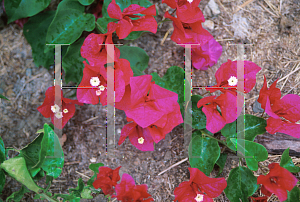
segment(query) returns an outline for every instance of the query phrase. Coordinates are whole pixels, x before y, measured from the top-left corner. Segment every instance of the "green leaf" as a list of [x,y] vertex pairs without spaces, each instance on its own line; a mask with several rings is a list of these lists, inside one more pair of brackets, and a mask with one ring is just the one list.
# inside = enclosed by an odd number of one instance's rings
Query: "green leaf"
[[206,129],[206,116],[202,110],[203,107],[198,108],[197,105],[198,101],[203,97],[199,95],[192,95],[191,99],[192,103],[192,127],[195,129]]
[[182,116],[184,117],[184,80],[185,74],[183,69],[177,66],[171,66],[167,71],[163,77],[164,78],[159,77],[159,75],[155,72],[151,73],[152,77],[152,81],[155,81],[155,84],[159,85],[161,87],[174,92],[178,94],[178,103],[179,103]]
[[204,137],[202,136],[200,131],[197,131],[193,133],[198,133],[197,135],[193,137],[191,142],[190,142],[188,151],[189,153],[189,161],[192,168],[197,168],[207,175],[208,176],[211,172],[212,171],[214,166],[220,155],[220,148],[218,144],[217,140],[208,137]]
[[64,154],[58,137],[54,132],[52,128],[47,124],[44,124],[44,130],[45,132],[44,137],[41,143],[41,148],[47,148],[47,154],[43,163],[41,167],[45,171],[47,175],[56,178],[61,174],[63,165],[64,163]]
[[30,192],[30,190],[29,190],[23,185],[19,191],[15,192],[12,193],[6,200],[6,202],[8,202],[12,201],[17,202],[21,201],[22,197],[23,199],[24,194]]
[[1,94],[0,93],[0,98],[8,100],[10,100],[4,96]]
[[103,18],[98,18],[97,20],[97,24],[100,25],[102,30],[100,30],[103,34],[106,33],[107,33],[107,25],[111,22],[116,21],[116,19],[108,17],[101,17]]
[[245,167],[237,167],[233,169],[230,172],[227,182],[227,186],[224,190],[225,193],[228,199],[232,202],[240,202],[240,198],[242,202],[248,202],[248,198],[246,197],[253,195],[258,188],[259,186],[257,183],[257,178],[253,175],[252,171]]
[[73,202],[80,202],[80,197],[77,197],[73,195],[65,194],[54,194],[54,198],[55,198],[59,197],[63,199],[64,202],[66,201]]
[[46,44],[46,39],[47,31],[55,15],[55,11],[46,11],[30,18],[23,28],[23,32],[26,39],[31,46],[32,50],[32,55],[36,66],[42,66],[48,69],[50,65],[54,65],[54,53],[55,52],[51,51],[44,53],[44,51],[47,45]]
[[51,192],[47,192],[43,194],[36,194],[34,197],[34,199],[45,200],[46,200],[48,199],[43,196],[44,194],[45,196],[45,194],[49,196],[50,197],[52,197],[52,193]]
[[81,198],[86,199],[91,199],[94,197],[92,196],[91,195],[92,191],[90,189],[86,188],[84,188],[81,194]]
[[93,3],[95,1],[93,0],[79,0],[79,1],[82,5],[87,6]]
[[65,71],[65,80],[67,85],[70,81],[72,81],[77,84],[79,84],[82,79],[83,75],[84,64],[83,63],[84,59],[85,58],[81,57],[80,50],[82,45],[84,41],[84,37],[80,39],[68,47],[67,52],[63,58],[62,63],[63,68]]
[[92,163],[88,166],[90,167],[88,168],[94,172],[94,175],[88,180],[87,185],[92,186],[93,188],[93,184],[95,177],[96,179],[98,172],[99,174],[99,167],[104,166],[104,164],[102,163],[98,163],[94,164]]
[[78,181],[78,186],[75,188],[70,188],[69,191],[70,195],[74,195],[75,196],[80,197],[81,193],[82,192],[84,188],[84,184],[82,178],[79,178]]
[[218,159],[216,163],[220,168],[218,174],[218,176],[221,174],[224,168],[226,162],[227,156],[229,154],[225,153],[221,153],[219,158]]
[[298,187],[296,186],[290,191],[288,191],[288,196],[287,200],[283,201],[286,202],[300,202],[300,191]]
[[140,37],[144,32],[149,32],[147,31],[133,31],[125,38],[123,39],[126,40],[134,40]]
[[[57,11],[53,20],[49,27],[46,38],[46,44],[71,44],[79,38],[83,31],[92,31],[95,27],[95,16],[92,14],[84,14],[85,7],[76,0],[65,0],[60,2],[58,6]],[[46,52],[55,47],[52,46],[47,46],[44,52]]]
[[47,8],[51,1],[52,0],[7,0],[5,1],[4,2],[5,10],[8,17],[8,22],[6,23],[10,23],[14,21],[19,19],[33,16],[40,12],[46,8]]
[[[143,7],[147,8],[151,6],[152,5],[153,5],[150,1],[146,0],[115,0],[116,4],[120,6],[122,12],[123,11],[125,7],[126,8],[132,4],[137,4]],[[109,17],[108,12],[107,14],[107,9],[108,5],[113,1],[111,0],[104,0],[102,9],[102,13],[103,17]]]
[[[267,126],[266,121],[265,119],[248,114],[245,114],[244,118],[245,120],[245,129],[244,127],[245,138],[246,140],[253,141],[258,134],[262,134],[266,132],[265,126],[266,127]],[[221,131],[222,135],[226,137],[227,138],[236,138],[242,133],[242,129],[238,129],[238,132],[236,129],[237,120],[233,122],[225,125]]]
[[148,67],[149,57],[146,52],[142,49],[138,47],[125,46],[125,45],[119,47],[120,53],[120,58],[122,58],[127,59],[130,63],[130,65],[134,74],[134,76],[137,76],[144,75],[143,71]]
[[0,168],[4,169],[8,174],[19,182],[26,186],[29,189],[37,193],[41,188],[37,186],[31,177],[27,169],[25,159],[22,157],[17,157],[19,156],[12,158],[5,161],[0,165]]
[[6,177],[4,172],[1,168],[0,171],[0,194],[1,194],[5,184]]
[[280,165],[282,167],[286,169],[291,172],[296,173],[300,172],[300,167],[294,165],[294,164],[290,156],[289,155],[289,148],[287,148],[283,153],[281,158]]
[[266,160],[268,158],[268,154],[267,150],[264,146],[254,142],[242,139],[230,138],[230,140],[232,143],[230,146],[228,143],[228,146],[232,149],[236,151],[245,151],[245,154],[246,158],[245,158],[248,168],[254,171],[258,170],[258,162]]
[[0,135],[0,163],[1,163],[6,160],[5,149],[4,143]]

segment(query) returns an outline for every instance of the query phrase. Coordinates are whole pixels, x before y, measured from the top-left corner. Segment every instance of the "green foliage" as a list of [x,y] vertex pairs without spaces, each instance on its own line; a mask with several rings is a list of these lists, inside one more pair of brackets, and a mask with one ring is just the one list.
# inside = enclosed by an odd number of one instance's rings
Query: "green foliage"
[[87,185],[92,186],[93,186],[94,179],[96,178],[98,173],[99,173],[99,167],[104,166],[104,165],[103,163],[99,163],[93,164],[93,163],[89,165],[89,169],[93,171],[94,173],[94,175],[88,180]]
[[[46,38],[46,44],[71,44],[79,38],[83,31],[92,31],[95,27],[95,19],[94,15],[90,14],[84,14],[85,7],[78,2],[78,0],[65,0],[60,2],[57,9],[55,16],[52,22],[49,27]],[[51,46],[47,46],[44,52],[48,52],[51,49],[55,47]]]
[[8,202],[12,201],[17,202],[21,201],[22,197],[23,199],[24,194],[30,192],[30,190],[29,190],[23,185],[20,190],[11,194],[6,200],[6,202]]
[[9,175],[27,187],[28,189],[33,191],[37,193],[41,188],[37,186],[31,177],[27,169],[25,159],[22,157],[17,156],[17,157],[12,158],[5,161],[0,165],[0,168],[4,169]]
[[67,84],[71,81],[72,81],[77,84],[79,84],[82,79],[83,75],[84,64],[83,63],[84,59],[85,58],[81,57],[80,50],[82,45],[84,41],[84,38],[82,38],[77,41],[69,46],[65,55],[62,60],[62,66],[65,72],[65,81]]
[[16,20],[23,18],[29,17],[35,15],[40,12],[46,8],[47,8],[51,1],[52,0],[7,0],[5,1],[4,2],[5,10],[8,17],[8,23],[10,23]]
[[198,108],[197,105],[198,101],[203,97],[199,95],[192,95],[191,99],[192,103],[192,127],[195,129],[206,129],[206,116],[202,110],[203,107]]
[[108,17],[101,17],[103,18],[98,18],[97,20],[97,24],[100,25],[102,30],[100,30],[103,34],[106,33],[107,33],[107,25],[111,22],[116,21],[116,19]]
[[134,74],[134,76],[137,76],[144,75],[143,71],[148,67],[149,57],[146,52],[142,49],[138,47],[124,46],[126,45],[119,47],[120,53],[120,58],[122,58],[127,59],[130,63],[130,65]]
[[0,95],[0,99],[3,99],[10,100],[1,94]]
[[4,171],[1,169],[0,170],[0,194],[1,194],[5,184],[6,178]]
[[226,162],[227,156],[229,154],[225,153],[221,153],[220,156],[217,161],[216,164],[220,167],[217,177],[221,174],[224,168]]
[[171,66],[167,71],[163,77],[164,78],[159,77],[159,75],[155,72],[151,73],[152,77],[152,81],[155,81],[155,84],[159,85],[161,87],[174,92],[178,94],[178,103],[179,103],[182,116],[184,117],[184,70],[181,68],[177,66]]
[[281,158],[280,165],[282,167],[286,169],[291,172],[296,173],[300,172],[300,167],[295,166],[295,165],[292,160],[290,156],[289,155],[289,148],[287,148],[283,153]]
[[232,149],[236,151],[245,151],[245,154],[246,158],[245,158],[248,168],[254,171],[258,170],[258,162],[266,160],[268,158],[268,154],[267,150],[264,146],[254,142],[242,139],[230,138],[230,140],[232,144],[228,144],[228,146]]
[[[262,118],[254,116],[249,114],[245,114],[244,118],[245,120],[245,126],[244,130],[245,136],[245,140],[253,141],[258,134],[262,134],[266,132],[265,126],[266,127],[267,125],[266,120]],[[240,128],[236,129],[237,121],[235,121],[231,123],[225,125],[221,131],[222,135],[226,137],[227,138],[236,138],[241,134],[243,130]]]
[[258,188],[259,186],[257,183],[257,179],[253,174],[251,170],[245,167],[237,167],[233,169],[230,172],[227,182],[227,186],[224,190],[225,193],[228,199],[232,202],[240,202],[240,201],[244,202],[248,202],[248,201],[247,197],[253,195]]
[[75,196],[80,197],[81,193],[82,192],[84,188],[84,184],[82,178],[79,178],[78,182],[78,186],[75,188],[70,188],[69,191],[70,194]]
[[4,160],[5,161],[6,158],[5,151],[4,143],[0,135],[0,162],[1,164]]
[[147,31],[133,31],[125,38],[123,39],[126,40],[133,40],[138,38],[145,32],[149,32]]
[[286,191],[288,192],[288,196],[287,200],[283,201],[286,202],[300,202],[300,191],[298,187],[296,186],[290,191]]
[[32,55],[36,66],[42,66],[46,68],[49,68],[49,66],[54,64],[54,53],[55,52],[51,51],[44,53],[44,49],[46,48],[46,39],[47,31],[55,15],[55,11],[46,11],[30,18],[23,28],[23,32],[26,39],[31,46],[32,50]]
[[93,3],[95,1],[93,0],[79,0],[79,1],[82,5],[87,6]]
[[220,155],[220,148],[218,144],[217,140],[213,139],[209,137],[204,137],[202,136],[200,131],[195,131],[196,135],[193,137],[191,142],[190,142],[188,151],[189,153],[189,161],[192,168],[197,168],[207,175],[208,176],[211,172],[212,171],[214,166]]
[[80,202],[80,197],[77,197],[73,195],[65,194],[54,194],[54,198],[55,198],[59,197],[63,199],[63,202],[67,201],[72,202]]

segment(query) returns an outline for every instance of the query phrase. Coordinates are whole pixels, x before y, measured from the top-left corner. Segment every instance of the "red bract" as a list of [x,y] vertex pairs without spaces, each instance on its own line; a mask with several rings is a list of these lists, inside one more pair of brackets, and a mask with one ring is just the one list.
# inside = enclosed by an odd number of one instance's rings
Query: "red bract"
[[279,200],[284,202],[287,198],[287,190],[290,191],[294,188],[298,181],[296,177],[286,169],[282,167],[277,163],[272,163],[267,166],[269,167],[270,171],[266,176],[262,175],[260,175],[257,179],[257,184],[262,184],[262,186],[261,190],[264,195],[271,196],[271,192],[278,196]]
[[267,202],[268,196],[258,197],[252,197],[251,195],[251,200],[254,202]]
[[[81,57],[86,58],[91,66],[102,66],[107,63],[107,46],[104,44],[113,44],[112,37],[112,33],[115,31],[116,27],[114,24],[110,24],[109,26],[108,24],[108,32],[105,34],[96,34],[92,33],[88,35],[83,44],[81,48]],[[119,58],[120,57],[120,53],[119,49],[115,48],[115,58]]]
[[100,188],[102,189],[104,194],[107,195],[112,195],[114,192],[113,186],[116,186],[118,181],[120,180],[119,172],[119,168],[120,170],[121,166],[113,170],[111,168],[102,166],[100,167],[99,168],[99,172],[96,179],[93,183],[94,188],[96,189]]
[[97,19],[102,17],[102,12],[103,0],[98,0],[97,3],[97,4],[92,10],[93,15],[95,16],[95,20],[97,21]]
[[[202,105],[203,107],[202,111],[205,113],[207,120],[206,129],[213,133],[215,133],[222,129],[227,123],[230,123],[236,120],[237,116],[237,111],[236,96],[229,92],[224,92],[226,93],[222,94],[216,98],[216,96],[211,96],[203,98],[198,101],[197,106],[199,109]],[[222,116],[217,109],[218,104],[221,109],[221,110]],[[211,103],[208,105],[204,105],[208,103]]]
[[190,180],[187,182],[182,182],[174,191],[175,198],[174,201],[183,202],[213,202],[213,198],[218,197],[227,186],[227,182],[226,182],[224,177],[222,178],[212,178],[208,177],[202,172],[199,169],[195,168],[188,168],[190,172]]
[[143,128],[150,126],[152,124],[156,124],[157,126],[164,127],[166,123],[168,123],[165,131],[170,132],[170,129],[183,122],[178,101],[178,95],[171,91],[165,89],[151,82],[152,76],[150,75],[142,75],[144,76],[132,77],[130,79],[130,90],[128,89],[126,90],[124,98],[115,106],[123,109],[128,117],[134,120],[137,124]]
[[[217,85],[214,87],[237,87],[237,73],[239,66],[238,68],[237,62],[239,61],[232,61],[228,59],[228,61],[227,62],[222,64],[215,74]],[[251,91],[255,85],[256,81],[256,74],[262,69],[254,63],[250,61],[244,61],[244,92],[247,93]],[[222,93],[229,90],[221,89]],[[210,89],[206,89],[212,92],[217,91]],[[237,90],[231,89],[230,90],[234,92]],[[232,81],[229,79],[231,78],[235,79]]]
[[213,37],[208,31],[203,28],[201,23],[204,21],[199,21],[191,23],[186,23],[182,22],[179,18],[172,17],[167,11],[163,17],[168,18],[172,20],[174,29],[173,33],[170,39],[179,44],[202,44],[200,45],[207,43],[210,39],[214,38]]
[[[56,128],[61,129],[65,126],[69,119],[74,115],[75,111],[75,104],[80,105],[84,105],[76,100],[65,98],[64,99],[62,89],[61,91],[62,109],[59,108],[59,106],[54,104],[55,102],[55,86],[53,86],[48,88],[45,95],[46,97],[43,104],[36,109],[43,115],[43,116],[47,118],[51,117],[52,122]],[[57,125],[58,121],[55,125],[54,119],[58,119],[56,120],[62,119],[62,125],[58,124]]]
[[117,195],[113,195],[113,197],[117,197],[117,199],[122,201],[123,202],[149,202],[154,201],[153,198],[148,198],[152,196],[147,192],[147,190],[148,188],[146,184],[139,185],[135,185],[134,179],[128,174],[124,173],[122,176],[122,178],[121,183],[116,185],[115,188]]
[[207,69],[215,64],[216,64],[222,53],[222,46],[213,38],[208,41],[208,42],[201,46],[192,49],[192,62],[193,66],[197,69],[203,70],[207,70]]
[[[108,6],[107,10],[108,14],[111,18],[114,18],[119,20],[117,23],[116,33],[120,39],[123,39],[127,37],[132,31],[149,31],[153,33],[156,33],[157,29],[157,23],[154,17],[156,13],[155,5],[153,5],[148,8],[142,7],[137,4],[132,4],[128,7],[123,10],[123,13],[120,8],[116,3],[115,0],[112,0],[112,1]],[[146,16],[133,15],[138,13],[143,14]],[[140,19],[134,20],[130,19],[132,18],[136,18],[138,17]],[[114,22],[110,22],[109,24],[115,24]]]
[[262,108],[265,109],[267,101],[267,97],[268,99],[269,97],[270,105],[273,105],[275,101],[280,99],[281,97],[281,92],[279,88],[276,88],[276,86],[278,79],[270,86],[270,88],[267,87],[267,84],[265,74],[264,76],[264,82],[263,86],[260,91],[258,100],[257,101],[262,104],[261,105]]

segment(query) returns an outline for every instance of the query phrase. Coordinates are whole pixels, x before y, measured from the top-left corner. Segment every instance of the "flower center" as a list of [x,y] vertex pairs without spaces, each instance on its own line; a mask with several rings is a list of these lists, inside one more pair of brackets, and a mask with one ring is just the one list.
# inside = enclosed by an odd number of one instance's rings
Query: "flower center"
[[102,91],[104,91],[105,88],[102,84],[101,87],[100,85],[98,90],[96,90],[96,94],[97,96],[101,95]]
[[271,177],[270,179],[271,183],[277,183],[277,178],[275,177]]
[[98,77],[91,77],[90,82],[91,85],[95,87],[97,87],[100,83],[100,81]]
[[203,195],[201,194],[197,194],[197,197],[196,195],[195,199],[197,202],[202,202],[203,200]]
[[57,113],[59,110],[60,109],[58,105],[56,104],[52,106],[51,105],[51,110],[53,113]]
[[144,139],[145,138],[142,137],[138,138],[138,142],[139,144],[143,144],[144,143]]
[[231,76],[228,80],[228,85],[233,86],[237,85],[238,80],[237,79],[235,76]]
[[56,113],[55,114],[56,118],[59,119],[63,117],[63,116],[62,112],[58,112]]
[[63,111],[64,113],[68,113],[68,109],[64,109]]

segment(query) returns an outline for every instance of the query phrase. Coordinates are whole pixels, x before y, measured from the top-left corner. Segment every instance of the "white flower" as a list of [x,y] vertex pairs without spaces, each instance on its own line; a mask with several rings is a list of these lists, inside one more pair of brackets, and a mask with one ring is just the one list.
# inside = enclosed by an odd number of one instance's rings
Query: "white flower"
[[58,112],[56,113],[55,114],[56,118],[59,119],[63,117],[63,116],[62,112]]
[[98,77],[91,77],[90,82],[91,85],[95,87],[99,85],[100,83],[100,81]]
[[231,86],[233,86],[237,85],[238,80],[237,79],[235,76],[231,76],[228,80],[228,84]]
[[102,91],[101,93],[101,90],[97,90],[96,93],[97,96],[101,95]]
[[68,113],[68,109],[64,109],[63,111],[64,113]]
[[51,105],[51,110],[54,114],[55,113],[59,112],[60,109],[58,105],[56,104],[52,106]]
[[102,84],[100,87],[99,85],[99,90],[102,91],[104,91],[105,88]]
[[141,137],[138,139],[138,143],[141,144],[145,143],[144,142],[144,138],[142,137]]
[[192,3],[194,1],[192,0],[186,0],[190,3]]
[[203,200],[203,195],[199,194],[198,193],[195,199],[197,202],[202,202]]

